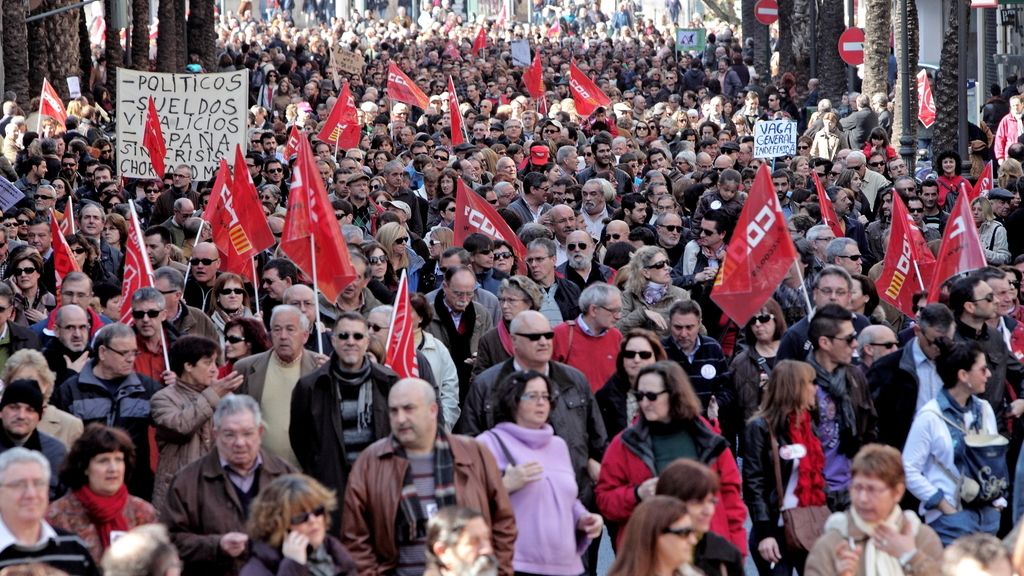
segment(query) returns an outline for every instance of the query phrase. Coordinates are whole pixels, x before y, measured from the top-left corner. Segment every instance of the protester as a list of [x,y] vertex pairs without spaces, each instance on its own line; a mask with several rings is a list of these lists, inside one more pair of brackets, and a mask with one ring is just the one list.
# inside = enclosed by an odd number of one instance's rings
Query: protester
[[40,432],[56,438],[68,449],[82,433],[83,425],[80,419],[50,404],[50,398],[54,390],[56,378],[54,373],[48,367],[44,357],[37,350],[20,350],[10,357],[0,373],[0,381],[7,383],[25,379],[35,381],[39,386],[43,395],[44,405],[37,428]]
[[643,574],[692,576],[699,573],[692,569],[694,549],[698,542],[699,532],[689,515],[687,505],[674,497],[652,495],[648,500],[638,505],[625,530],[622,540],[621,549],[609,571],[609,576],[628,576]]
[[654,363],[666,360],[666,354],[654,332],[638,328],[629,331],[622,338],[616,360],[616,371],[599,391],[595,392],[595,398],[601,411],[608,437],[613,438],[634,422],[639,410],[639,401],[634,393],[639,375],[641,369]]

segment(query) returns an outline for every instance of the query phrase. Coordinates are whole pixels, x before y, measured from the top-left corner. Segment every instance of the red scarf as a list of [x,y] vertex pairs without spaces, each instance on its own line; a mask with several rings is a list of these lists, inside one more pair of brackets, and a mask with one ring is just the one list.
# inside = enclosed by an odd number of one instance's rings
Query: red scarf
[[103,549],[109,548],[110,542],[110,534],[112,530],[125,531],[130,530],[125,513],[125,509],[129,495],[126,486],[122,484],[118,492],[111,496],[104,496],[96,494],[87,485],[74,491],[74,495],[84,506],[91,521],[95,525],[100,537]]
[[498,335],[504,349],[509,356],[513,356],[513,343],[508,328],[502,318],[498,323],[497,328]]
[[797,485],[795,491],[799,507],[822,506],[826,504],[824,471],[825,461],[822,447],[812,428],[810,412],[802,411],[789,416],[789,430],[791,441],[795,444],[801,444],[806,447],[807,453],[799,462]]

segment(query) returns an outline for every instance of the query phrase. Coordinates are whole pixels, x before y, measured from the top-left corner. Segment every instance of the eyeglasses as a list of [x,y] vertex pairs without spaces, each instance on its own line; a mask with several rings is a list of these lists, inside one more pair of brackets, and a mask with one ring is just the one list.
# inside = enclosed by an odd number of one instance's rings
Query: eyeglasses
[[10,489],[14,491],[23,493],[27,491],[30,486],[34,489],[39,491],[48,489],[49,485],[48,481],[44,479],[23,479],[16,481],[8,482],[1,485],[5,488]]
[[614,241],[617,241],[621,239],[621,234],[617,233],[611,233],[608,235],[610,239]]
[[281,168],[274,168],[272,169],[265,169],[265,172],[270,173],[283,173],[283,169]]
[[658,262],[644,267],[647,269],[662,269],[668,266],[669,264],[668,260],[662,260]]
[[132,317],[135,319],[141,319],[147,317],[151,319],[157,318],[163,311],[161,310],[132,310]]
[[225,336],[225,340],[227,343],[234,344],[242,343],[247,341],[245,337],[241,336],[233,335]]
[[994,293],[990,293],[985,296],[981,298],[976,299],[972,299],[971,302],[974,302],[985,301],[990,303],[994,301],[995,297]]
[[384,326],[372,323],[368,323],[368,327],[371,332],[378,333],[387,330],[387,326]]
[[519,397],[521,402],[537,402],[550,403],[552,399],[550,394],[537,392],[528,392],[530,393],[525,393]]
[[688,538],[694,535],[698,531],[692,526],[686,526],[688,527],[671,528],[673,527],[666,528],[664,531],[665,534],[672,534],[678,536],[682,538]]
[[130,360],[133,359],[139,355],[139,351],[137,349],[131,350],[118,350],[112,347],[104,345],[103,347],[117,354],[126,360]]
[[651,359],[655,354],[651,351],[623,350],[621,354],[624,359],[628,359],[632,360],[638,357],[643,360],[647,360]]
[[12,275],[13,276],[29,275],[37,272],[37,268],[33,267],[26,267],[24,268],[17,268],[13,270]]
[[409,241],[409,237],[402,237],[395,239],[394,243],[397,244],[402,245],[408,242]]
[[837,336],[829,337],[830,339],[844,341],[847,345],[851,345],[856,339],[856,333],[852,333],[846,336]]
[[842,289],[820,288],[814,288],[822,294],[828,297],[834,296],[839,297],[844,297],[849,295],[851,291]]
[[219,291],[219,294],[223,296],[232,295],[243,295],[247,292],[242,288],[224,288]]
[[295,515],[290,518],[290,522],[292,526],[299,525],[304,523],[314,516],[323,518],[326,514],[326,510],[325,506],[318,506],[313,510]]
[[537,342],[542,339],[553,340],[554,336],[554,332],[543,332],[539,333],[512,333],[514,335],[526,338],[532,342]]
[[757,315],[752,318],[753,324],[765,324],[770,321],[774,320],[774,314],[767,314]]
[[701,236],[709,236],[713,235],[718,234],[718,232],[714,230],[710,230],[703,228],[699,228],[699,232]]
[[797,146],[798,149],[803,150],[809,149],[809,146],[807,145],[802,144]]
[[908,207],[907,209],[909,213],[924,213],[924,208],[910,208]]
[[856,262],[861,260],[862,256],[861,254],[855,254],[851,255],[839,255],[836,257],[840,258],[847,259],[851,261]]
[[433,157],[435,160],[446,161],[450,158],[449,157],[445,155],[439,154],[435,154]]
[[579,243],[571,243],[567,244],[567,251],[585,250],[589,248],[588,244],[584,242]]
[[659,227],[663,228],[671,233],[680,232],[684,229],[681,225],[659,225]]
[[336,338],[341,341],[347,341],[349,340],[360,341],[366,338],[366,334],[356,332],[352,333],[346,332],[339,332],[335,334]]
[[212,259],[206,258],[191,258],[190,261],[191,265],[196,266],[200,265],[206,266],[210,266],[215,262],[219,260],[219,258]]
[[886,164],[885,163],[884,161],[881,161],[877,162],[869,162],[869,165],[875,167],[882,167]]
[[669,390],[665,389],[657,392],[643,391],[638,390],[633,392],[634,396],[638,402],[645,400],[652,402],[656,401],[659,396],[663,394],[667,394]]
[[173,178],[177,179],[180,178],[184,179],[185,178],[189,178],[190,176],[191,175],[181,174],[173,174]]
[[497,261],[509,259],[513,256],[511,252],[494,252],[493,258]]
[[35,200],[40,201],[54,200],[55,196],[37,194],[35,197]]
[[893,349],[898,347],[898,342],[893,341],[891,342],[882,342],[870,344],[873,346],[877,346],[882,347],[888,349]]

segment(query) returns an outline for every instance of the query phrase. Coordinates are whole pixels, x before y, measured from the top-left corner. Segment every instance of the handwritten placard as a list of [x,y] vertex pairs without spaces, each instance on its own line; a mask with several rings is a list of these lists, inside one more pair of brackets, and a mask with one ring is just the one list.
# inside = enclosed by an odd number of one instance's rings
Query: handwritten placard
[[365,60],[362,54],[347,49],[339,45],[335,45],[332,49],[332,57],[333,61],[339,70],[350,75],[362,75],[365,64]]
[[754,124],[754,158],[771,158],[796,155],[797,137],[797,122],[788,120],[778,120],[774,121],[759,121]]

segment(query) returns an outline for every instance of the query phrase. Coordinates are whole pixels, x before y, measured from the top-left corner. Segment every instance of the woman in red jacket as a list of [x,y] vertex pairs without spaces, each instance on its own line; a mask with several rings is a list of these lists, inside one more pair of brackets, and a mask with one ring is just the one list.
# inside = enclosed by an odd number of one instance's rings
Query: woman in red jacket
[[741,497],[741,479],[735,460],[726,440],[701,416],[701,405],[684,371],[674,362],[662,361],[644,368],[639,373],[635,393],[642,413],[635,423],[613,439],[605,454],[596,490],[597,504],[610,528],[618,528],[626,524],[637,504],[654,496],[659,473],[677,458],[688,458],[708,465],[719,477],[721,485],[718,505],[710,525],[711,531],[725,538],[746,555],[747,537],[743,526],[747,513]]

